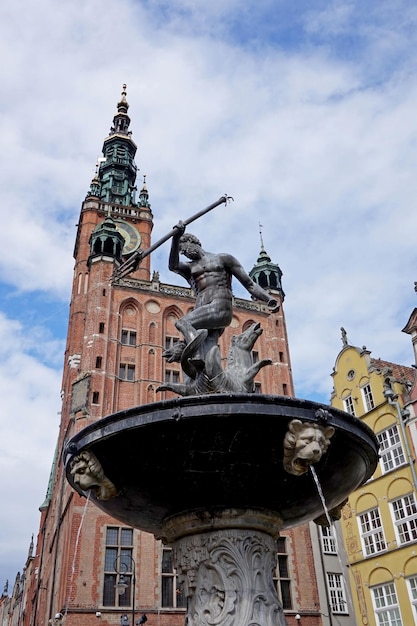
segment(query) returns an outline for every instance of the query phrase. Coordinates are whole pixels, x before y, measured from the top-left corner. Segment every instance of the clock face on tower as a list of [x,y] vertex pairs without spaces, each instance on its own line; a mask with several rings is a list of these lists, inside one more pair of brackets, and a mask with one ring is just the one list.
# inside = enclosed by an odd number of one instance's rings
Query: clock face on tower
[[123,221],[116,221],[116,228],[119,233],[123,236],[125,241],[122,254],[125,256],[131,254],[139,248],[141,241],[141,237],[139,233],[130,223]]

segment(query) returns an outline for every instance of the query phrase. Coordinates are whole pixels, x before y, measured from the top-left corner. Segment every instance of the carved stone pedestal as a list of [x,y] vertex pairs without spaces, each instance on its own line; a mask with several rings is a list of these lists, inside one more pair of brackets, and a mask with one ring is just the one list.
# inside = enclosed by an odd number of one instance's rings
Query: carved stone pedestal
[[[198,518],[194,515],[185,515],[168,522],[164,528],[173,548],[175,566],[187,599],[187,626],[286,626],[286,621],[273,581],[273,572],[276,566],[276,540],[281,522],[277,516],[264,511],[244,511],[228,510],[216,515],[204,513]],[[178,534],[186,534],[175,539]]]

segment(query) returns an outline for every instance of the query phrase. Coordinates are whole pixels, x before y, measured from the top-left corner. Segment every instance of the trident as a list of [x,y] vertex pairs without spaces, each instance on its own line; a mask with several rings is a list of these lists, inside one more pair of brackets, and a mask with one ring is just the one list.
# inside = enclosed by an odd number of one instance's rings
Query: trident
[[[137,250],[128,260],[123,263],[114,271],[113,278],[116,279],[121,279],[136,270],[142,260],[169,239],[176,233],[177,229],[175,227],[151,246],[145,250]],[[183,224],[186,226],[199,218],[221,204],[225,204],[234,198],[225,194],[215,202],[183,221]]]

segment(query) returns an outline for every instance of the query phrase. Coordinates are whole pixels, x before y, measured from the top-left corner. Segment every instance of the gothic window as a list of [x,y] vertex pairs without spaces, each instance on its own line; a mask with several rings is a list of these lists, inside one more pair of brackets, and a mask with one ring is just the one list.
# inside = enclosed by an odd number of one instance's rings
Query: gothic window
[[383,473],[385,473],[395,468],[405,464],[405,458],[397,425],[394,425],[376,435],[380,446],[380,460]]
[[181,589],[178,584],[176,573],[173,564],[172,549],[168,548],[162,548],[161,580],[161,607],[182,608],[186,607],[186,599]]
[[364,386],[361,389],[364,405],[366,411],[368,412],[372,410],[375,406],[375,405],[371,388],[371,386],[369,383]]
[[403,496],[391,502],[392,514],[393,514],[395,530],[398,544],[404,544],[417,541],[417,508],[415,496],[412,492],[411,494]]
[[121,336],[121,342],[124,346],[125,345],[135,346],[136,344],[137,335],[136,331],[126,329],[122,329]]
[[343,399],[344,410],[351,415],[354,416],[356,415],[355,411],[354,402],[352,396],[348,395],[345,399]]
[[147,402],[150,403],[155,401],[155,389],[153,385],[150,385],[147,390]]
[[[133,530],[130,528],[116,527],[106,527],[106,537],[104,571],[103,592],[103,606],[124,607],[131,605],[131,592],[133,572],[133,562],[132,558],[133,548]],[[121,576],[123,576],[123,581],[127,586],[122,594],[117,593],[117,585],[120,581]]]
[[336,538],[334,532],[333,526],[319,526],[320,532],[321,541],[323,552],[327,554],[337,554],[337,549]]
[[331,610],[333,614],[348,614],[347,604],[344,581],[342,574],[336,573],[327,573],[327,582],[329,594]]
[[380,514],[378,507],[377,507],[359,515],[359,521],[361,532],[361,537],[362,545],[365,556],[371,556],[386,550],[386,546]]
[[278,561],[274,579],[278,594],[284,610],[288,610],[292,609],[291,587],[291,583],[289,571],[289,558],[287,546],[287,537],[281,536],[277,541],[277,559]]
[[135,366],[130,364],[122,363],[121,363],[119,367],[119,378],[123,380],[129,381],[131,382],[135,380]]
[[387,583],[372,588],[372,596],[375,614],[377,620],[378,626],[403,626],[394,583]]

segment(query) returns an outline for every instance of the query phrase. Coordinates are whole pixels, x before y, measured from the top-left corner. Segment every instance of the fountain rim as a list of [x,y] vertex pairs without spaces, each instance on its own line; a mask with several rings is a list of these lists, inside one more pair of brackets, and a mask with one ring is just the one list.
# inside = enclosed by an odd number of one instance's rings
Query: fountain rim
[[[213,412],[213,407],[223,408],[215,412],[217,416],[254,415],[254,405],[262,408],[261,416],[292,419],[298,419],[304,422],[312,422],[324,426],[332,426],[339,430],[354,434],[349,426],[361,430],[361,439],[375,452],[376,460],[374,471],[377,463],[379,445],[374,432],[369,426],[358,418],[336,408],[314,401],[285,396],[253,394],[212,394],[181,397],[144,404],[110,414],[96,420],[71,437],[63,448],[64,465],[79,452],[97,441],[121,431],[172,420],[177,421],[191,419],[197,420],[209,417]],[[196,415],[196,407],[200,408]],[[231,411],[225,408],[231,406]],[[235,411],[238,404],[239,410]]]

